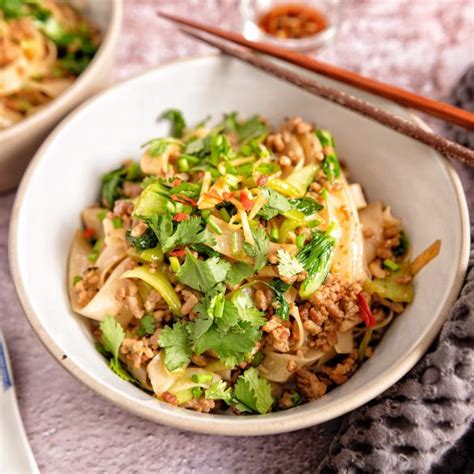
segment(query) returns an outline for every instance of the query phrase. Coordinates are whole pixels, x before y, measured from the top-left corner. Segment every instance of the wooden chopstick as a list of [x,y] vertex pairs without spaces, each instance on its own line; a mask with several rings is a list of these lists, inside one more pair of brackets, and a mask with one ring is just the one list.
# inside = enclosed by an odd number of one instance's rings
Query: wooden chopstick
[[412,108],[446,121],[469,129],[474,131],[474,113],[410,92],[401,88],[384,83],[332,65],[325,63],[302,54],[296,53],[268,43],[249,41],[236,32],[227,31],[191,20],[163,12],[158,12],[159,16],[183,25],[188,26],[232,42],[239,44],[255,51],[261,52],[271,56],[339,81],[391,100],[404,106]]
[[460,145],[428,131],[404,119],[389,113],[353,96],[328,86],[323,85],[316,81],[304,77],[257,55],[245,48],[236,48],[197,33],[193,32],[186,28],[183,32],[187,35],[213,46],[228,55],[236,58],[284,80],[308,92],[322,97],[361,114],[397,131],[423,143],[440,152],[447,157],[456,159],[470,165],[474,165],[474,151]]
[[[159,12],[160,16],[188,27],[182,31],[192,37],[215,47],[224,53],[250,64],[316,95],[323,97],[344,107],[348,108],[427,145],[437,150],[447,157],[457,159],[470,165],[474,165],[474,151],[457,144],[424,129],[406,120],[384,111],[362,100],[333,88],[307,78],[281,67],[266,59],[258,56],[247,49],[231,47],[223,42],[216,41],[207,36],[191,31],[195,25],[199,31],[203,25],[205,33],[213,34],[213,28],[195,22]],[[251,47],[255,44],[248,42]]]

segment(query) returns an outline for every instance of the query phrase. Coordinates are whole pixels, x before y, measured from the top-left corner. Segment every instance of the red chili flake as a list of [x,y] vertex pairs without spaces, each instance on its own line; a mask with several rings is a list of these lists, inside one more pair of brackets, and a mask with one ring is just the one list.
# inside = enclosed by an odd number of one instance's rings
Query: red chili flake
[[223,195],[224,199],[228,201],[232,199],[234,196],[234,192],[224,192]]
[[358,303],[361,316],[365,323],[367,327],[371,327],[375,325],[376,321],[374,316],[371,311],[365,298],[362,293],[359,293],[355,296],[357,296]]
[[264,175],[261,176],[256,179],[256,184],[259,186],[263,186],[267,184],[268,180],[268,176]]
[[172,220],[176,222],[181,222],[189,219],[190,217],[191,216],[187,213],[177,213],[173,218]]
[[173,194],[171,197],[173,201],[179,202],[183,204],[189,204],[194,207],[197,205],[197,201],[187,196]]
[[242,190],[240,193],[240,200],[244,208],[247,212],[251,210],[254,204],[254,201],[250,200],[248,197],[246,192]]
[[90,227],[87,227],[82,233],[83,238],[86,240],[91,240],[95,235],[95,229]]
[[171,182],[173,183],[171,183],[173,187],[176,187],[180,185],[181,183],[181,181],[177,178],[176,178]]
[[184,257],[186,253],[187,252],[183,249],[177,249],[179,250],[174,250],[170,252],[169,253],[170,256],[179,257]]

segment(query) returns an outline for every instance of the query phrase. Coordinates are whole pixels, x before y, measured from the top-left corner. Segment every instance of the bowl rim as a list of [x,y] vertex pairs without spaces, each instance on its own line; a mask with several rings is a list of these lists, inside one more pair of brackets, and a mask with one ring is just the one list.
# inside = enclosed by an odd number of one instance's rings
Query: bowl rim
[[77,94],[93,82],[97,72],[99,69],[103,59],[114,53],[117,38],[120,32],[123,14],[123,5],[122,0],[109,0],[112,4],[112,9],[109,23],[106,29],[104,38],[92,60],[85,70],[77,78],[64,92],[54,99],[39,111],[23,119],[12,126],[0,131],[0,142],[3,140],[10,140],[28,131],[41,123],[46,118],[50,115],[63,112],[69,107]]
[[[360,407],[382,393],[402,378],[418,362],[428,349],[441,329],[453,304],[456,300],[461,289],[468,266],[470,246],[470,226],[468,208],[460,178],[451,163],[437,152],[438,157],[445,168],[453,186],[456,195],[461,222],[461,251],[453,285],[446,301],[440,309],[438,318],[413,349],[394,365],[391,371],[380,375],[333,406],[302,413],[296,413],[292,410],[249,417],[230,418],[226,416],[198,413],[169,405],[159,401],[152,405],[134,403],[130,396],[115,387],[109,387],[100,380],[85,372],[65,354],[43,327],[31,304],[22,282],[20,275],[17,235],[19,215],[30,180],[37,166],[53,141],[71,121],[95,100],[127,83],[140,80],[146,76],[181,63],[204,60],[223,57],[218,53],[184,57],[168,61],[118,82],[109,88],[88,99],[66,116],[50,134],[33,157],[20,183],[11,214],[8,251],[11,274],[20,303],[31,327],[46,348],[61,365],[86,386],[104,399],[133,414],[157,423],[188,431],[205,434],[235,436],[256,436],[283,433],[310,427],[336,418]],[[430,128],[418,116],[411,114],[418,124]],[[160,408],[165,404],[167,409]]]

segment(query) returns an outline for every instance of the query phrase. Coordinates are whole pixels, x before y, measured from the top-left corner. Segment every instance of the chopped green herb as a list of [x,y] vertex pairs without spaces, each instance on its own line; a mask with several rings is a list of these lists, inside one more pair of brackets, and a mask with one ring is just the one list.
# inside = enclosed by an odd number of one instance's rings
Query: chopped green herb
[[409,247],[409,241],[407,235],[402,231],[400,232],[399,241],[399,245],[392,250],[393,254],[397,257],[401,257],[405,255],[408,251]]
[[142,337],[146,335],[153,335],[156,329],[156,325],[154,316],[151,314],[146,314],[140,319],[140,323],[138,328],[136,332],[137,336]]
[[341,175],[341,170],[339,162],[336,153],[334,140],[331,133],[327,130],[317,129],[316,134],[323,147],[323,151],[325,156],[322,167],[328,181],[332,182]]
[[101,336],[101,344],[96,344],[96,349],[103,355],[107,357],[111,355],[109,362],[110,369],[123,379],[127,381],[133,381],[133,379],[127,371],[123,367],[119,359],[119,349],[125,337],[125,334],[121,325],[116,321],[114,317],[110,315],[106,315],[100,324]]
[[164,362],[166,367],[169,371],[173,371],[189,363],[191,354],[192,353],[189,338],[186,322],[177,322],[172,327],[168,326],[163,328],[160,333],[159,340],[159,345],[165,349],[165,355]]
[[399,270],[400,266],[392,260],[388,259],[386,259],[383,261],[383,265],[387,268],[392,271],[396,271]]
[[213,383],[209,388],[205,390],[205,398],[209,400],[222,400],[229,405],[232,403],[232,389],[227,387],[227,383],[221,380],[220,381]]
[[226,277],[226,283],[232,286],[238,285],[245,279],[250,277],[254,275],[254,270],[252,266],[244,262],[237,262],[232,265]]
[[149,226],[142,235],[138,237],[132,237],[130,229],[126,233],[126,240],[134,247],[139,251],[143,251],[144,250],[153,248],[157,246],[158,240],[155,234]]
[[269,412],[273,404],[274,400],[272,394],[272,389],[270,383],[265,379],[259,376],[258,370],[254,368],[249,368],[238,378],[234,388],[234,401],[236,406],[241,412],[244,411],[257,412],[263,414]]
[[162,114],[160,118],[168,119],[171,123],[171,135],[176,138],[181,138],[186,127],[186,122],[183,116],[182,112],[176,109],[169,109]]
[[218,283],[224,281],[231,266],[228,262],[222,260],[217,257],[213,257],[206,260],[198,260],[192,253],[187,250],[186,260],[176,275],[178,280],[194,289],[198,290],[205,293],[214,287]]
[[124,227],[123,226],[123,221],[121,217],[114,217],[112,220],[113,227],[116,229]]
[[213,375],[210,373],[196,373],[198,374],[193,374],[191,378],[194,383],[203,384],[209,384],[213,379]]
[[203,389],[200,387],[194,387],[193,386],[192,391],[193,398],[198,399],[200,399],[203,393]]
[[291,278],[304,271],[304,266],[296,257],[292,257],[286,250],[279,249],[277,253],[279,261],[278,268],[279,274],[284,277]]
[[289,316],[289,305],[284,295],[284,293],[288,290],[290,286],[279,279],[274,279],[270,281],[269,285],[275,293],[276,297],[277,306],[276,311],[276,315],[283,320],[288,320]]
[[79,275],[75,275],[77,276],[74,276],[73,281],[73,286],[74,286],[78,283],[83,280],[83,277]]
[[255,242],[253,246],[244,241],[243,247],[245,251],[249,256],[254,257],[255,262],[254,267],[255,271],[260,270],[266,263],[268,258],[269,240],[267,235],[265,231],[262,227],[256,227],[252,232]]

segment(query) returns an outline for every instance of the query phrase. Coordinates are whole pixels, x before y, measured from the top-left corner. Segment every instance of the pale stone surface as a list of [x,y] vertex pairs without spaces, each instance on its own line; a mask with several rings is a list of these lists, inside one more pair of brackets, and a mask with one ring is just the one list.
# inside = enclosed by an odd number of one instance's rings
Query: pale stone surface
[[[339,425],[339,420],[299,432],[268,437],[237,439],[226,437],[212,437],[182,432],[142,420],[119,409],[98,397],[60,367],[47,352],[31,330],[19,306],[10,277],[7,262],[7,238],[9,217],[14,195],[0,196],[0,310],[1,326],[9,344],[21,410],[34,453],[42,471],[54,473],[74,472],[245,472],[310,471],[319,464]],[[424,0],[420,2],[349,0],[345,2],[345,21],[336,42],[317,54],[323,59],[374,77],[441,99],[447,95],[457,79],[473,60],[473,51],[469,40],[473,40],[474,4],[469,0]],[[158,8],[191,16],[227,28],[239,26],[238,2],[234,0],[186,0],[163,1],[127,0],[125,4],[124,30],[118,50],[118,78],[124,78],[172,58],[195,54],[205,54],[212,50],[175,33],[174,27],[155,19],[154,11]]]

